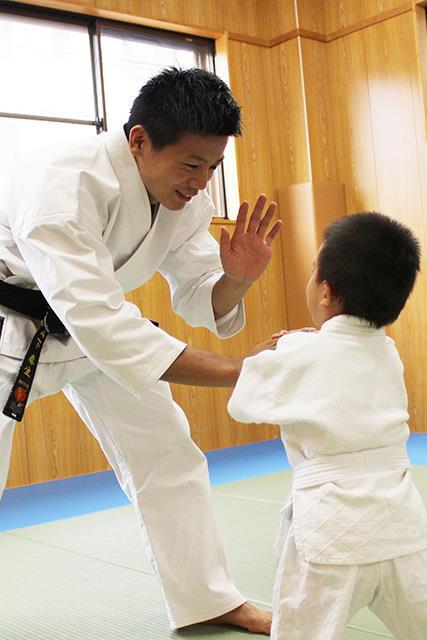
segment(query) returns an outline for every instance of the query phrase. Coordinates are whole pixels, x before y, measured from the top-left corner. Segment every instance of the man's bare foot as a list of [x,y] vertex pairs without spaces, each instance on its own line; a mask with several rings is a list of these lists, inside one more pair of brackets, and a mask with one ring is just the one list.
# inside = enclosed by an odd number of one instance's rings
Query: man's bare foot
[[217,617],[204,622],[204,624],[226,624],[242,628],[254,633],[259,633],[269,635],[271,630],[272,616],[271,612],[261,610],[246,602],[235,609]]

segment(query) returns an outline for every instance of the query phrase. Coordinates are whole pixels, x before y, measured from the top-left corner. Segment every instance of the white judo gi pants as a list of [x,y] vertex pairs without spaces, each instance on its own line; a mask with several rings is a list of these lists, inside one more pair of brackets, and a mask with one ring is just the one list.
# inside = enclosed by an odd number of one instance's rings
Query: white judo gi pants
[[[87,358],[68,362],[39,364],[29,401],[62,391],[100,444],[117,477],[121,487],[134,507],[152,565],[160,580],[172,629],[177,628],[218,616],[239,606],[245,601],[232,582],[226,564],[222,545],[212,511],[211,493],[205,457],[191,439],[188,423],[183,411],[173,400],[168,383],[158,382],[139,400],[92,365]],[[0,496],[6,483],[15,422],[0,413]],[[19,360],[0,355],[0,411],[4,406],[20,364]]]
[[306,562],[297,551],[292,524],[280,555],[273,596],[273,619],[271,640],[342,640],[346,625],[359,610],[366,606],[382,620],[397,640],[427,640],[427,549],[407,556],[371,564],[351,565],[329,565]]

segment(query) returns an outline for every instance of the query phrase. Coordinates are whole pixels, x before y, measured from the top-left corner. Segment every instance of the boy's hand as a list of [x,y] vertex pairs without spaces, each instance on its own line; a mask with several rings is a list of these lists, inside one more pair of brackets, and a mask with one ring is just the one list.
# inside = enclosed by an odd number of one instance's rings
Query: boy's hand
[[290,333],[299,332],[317,332],[317,329],[310,327],[306,327],[296,330],[281,330],[273,334],[270,338],[263,342],[255,346],[246,357],[250,357],[255,355],[265,350],[275,350],[276,348],[277,342],[282,336]]
[[265,350],[273,350],[277,347],[276,346],[279,335],[276,339],[276,337],[273,336],[267,340],[266,341],[255,346],[246,357],[250,357],[255,355]]
[[281,337],[286,334],[297,332],[315,332],[319,331],[316,328],[312,327],[305,327],[300,329],[292,330],[281,330],[271,336],[271,339],[276,339],[276,341]]

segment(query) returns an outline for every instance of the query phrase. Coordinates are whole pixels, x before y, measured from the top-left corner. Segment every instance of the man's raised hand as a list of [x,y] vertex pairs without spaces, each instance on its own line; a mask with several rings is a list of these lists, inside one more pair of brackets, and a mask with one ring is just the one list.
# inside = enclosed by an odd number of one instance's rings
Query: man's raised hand
[[272,255],[272,243],[282,225],[282,221],[278,220],[268,229],[277,208],[276,202],[271,202],[263,213],[267,202],[267,196],[263,194],[258,197],[247,224],[249,208],[248,202],[244,201],[240,206],[233,235],[231,237],[225,227],[221,227],[220,248],[221,259],[225,275],[243,284],[250,285],[258,279],[269,263]]

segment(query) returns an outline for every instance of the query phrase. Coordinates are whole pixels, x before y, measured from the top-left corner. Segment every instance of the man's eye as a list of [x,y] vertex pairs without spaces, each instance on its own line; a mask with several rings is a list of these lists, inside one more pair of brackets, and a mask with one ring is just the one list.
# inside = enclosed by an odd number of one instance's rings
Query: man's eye
[[189,168],[193,169],[197,169],[198,167],[198,165],[197,165],[186,163],[186,166]]

